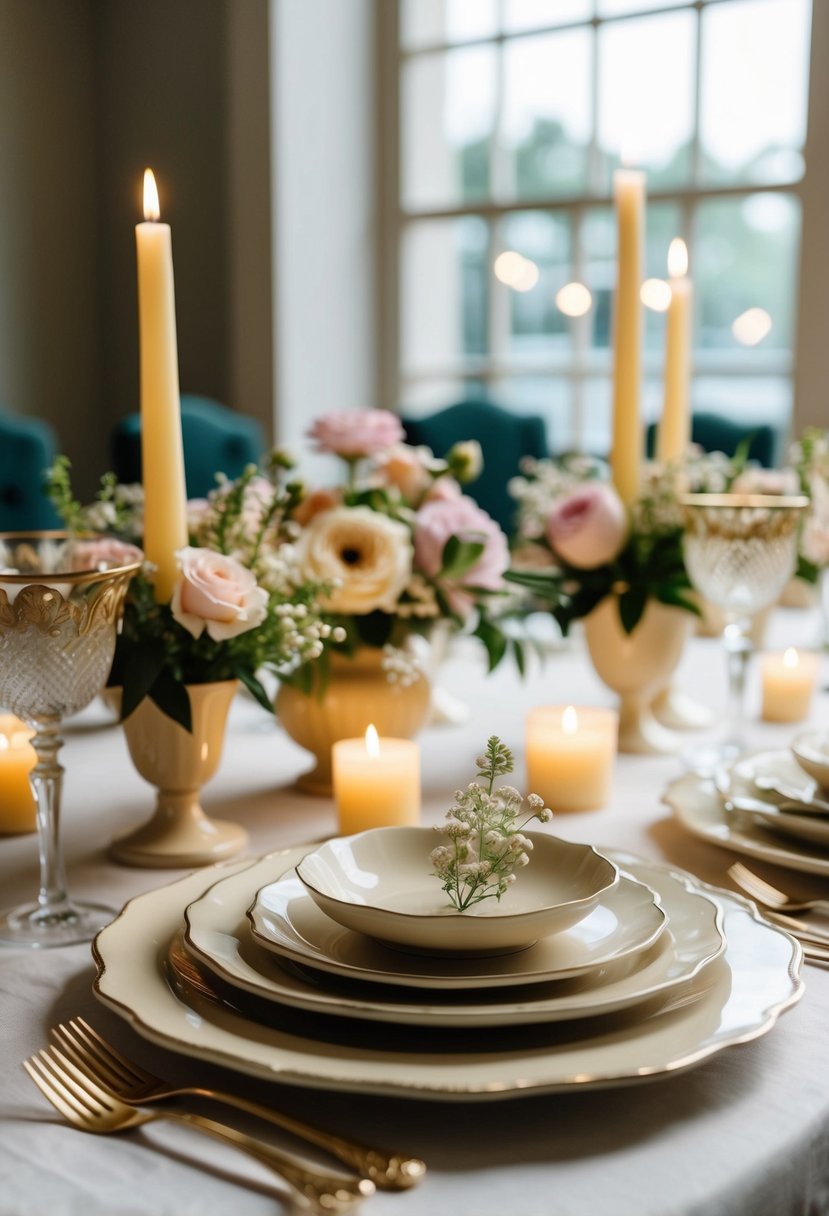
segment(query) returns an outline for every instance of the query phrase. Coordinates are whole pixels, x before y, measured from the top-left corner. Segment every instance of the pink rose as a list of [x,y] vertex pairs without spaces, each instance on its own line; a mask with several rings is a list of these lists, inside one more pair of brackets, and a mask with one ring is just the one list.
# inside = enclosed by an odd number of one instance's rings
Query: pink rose
[[601,482],[589,482],[561,499],[552,509],[547,519],[546,536],[553,551],[566,563],[580,569],[592,569],[613,561],[621,551],[627,539],[629,526],[625,507],[613,488]]
[[404,444],[396,444],[380,458],[379,465],[380,476],[386,485],[397,488],[404,499],[411,504],[419,503],[432,483],[432,478],[426,466],[424,457],[432,459],[432,455],[429,449],[420,449]]
[[442,566],[444,548],[450,537],[455,536],[462,540],[483,541],[484,549],[477,561],[470,569],[458,577],[440,580],[453,610],[462,616],[468,615],[473,605],[473,597],[465,588],[499,591],[504,585],[503,575],[510,563],[507,540],[497,523],[469,497],[461,495],[448,498],[432,499],[426,502],[416,514],[414,527],[415,567],[431,578],[438,578]]
[[426,501],[454,501],[462,497],[462,491],[458,482],[451,476],[444,475],[436,479],[429,488],[426,495]]
[[171,601],[171,609],[175,620],[197,639],[205,629],[215,641],[227,640],[257,626],[266,618],[268,593],[258,585],[252,572],[232,558],[207,549],[187,547],[176,552],[180,572]]
[[93,570],[102,571],[143,562],[145,556],[140,549],[133,545],[113,538],[101,537],[96,539],[76,541],[71,548],[70,569],[74,571]]
[[318,451],[331,453],[350,459],[374,455],[385,451],[404,439],[404,430],[398,417],[387,410],[360,410],[332,413],[317,419],[307,433],[316,443]]

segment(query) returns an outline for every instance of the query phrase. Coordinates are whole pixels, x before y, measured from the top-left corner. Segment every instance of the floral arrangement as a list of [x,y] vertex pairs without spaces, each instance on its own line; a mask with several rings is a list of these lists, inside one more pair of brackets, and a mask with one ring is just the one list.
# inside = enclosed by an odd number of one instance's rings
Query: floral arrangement
[[[516,880],[515,870],[528,864],[533,847],[532,841],[521,831],[531,821],[548,822],[553,814],[538,794],[531,794],[525,799],[514,787],[504,785],[495,790],[496,777],[513,772],[513,753],[495,736],[490,736],[484,753],[475,760],[480,780],[470,783],[465,790],[455,792],[455,803],[446,814],[447,823],[435,829],[450,842],[436,847],[430,855],[434,876],[439,879],[453,906],[460,912],[487,898],[499,900]],[[528,812],[519,824],[518,817],[526,802]]]
[[829,431],[818,428],[808,428],[800,439],[793,444],[790,451],[790,461],[798,480],[798,489],[809,496],[811,501],[800,539],[799,562],[797,574],[807,582],[817,582],[821,572],[829,567]]
[[525,460],[522,476],[512,480],[509,487],[518,504],[518,533],[524,542],[507,577],[550,603],[552,612],[565,635],[573,621],[589,614],[607,595],[617,594],[621,626],[629,634],[640,621],[649,598],[698,614],[682,555],[682,518],[679,500],[679,477],[674,466],[647,465],[638,499],[627,509],[610,483],[608,467],[600,461],[578,457],[556,461]]
[[[170,603],[156,602],[151,569],[146,565],[131,582],[108,685],[122,687],[122,718],[126,718],[148,695],[166,715],[190,730],[191,715],[186,686],[238,678],[264,708],[272,712],[272,703],[258,676],[266,668],[279,675],[297,664],[319,657],[331,631],[317,610],[317,594],[325,588],[299,574],[293,542],[297,533],[291,517],[301,498],[300,486],[284,481],[291,462],[275,451],[264,475],[251,466],[237,481],[220,480],[208,499],[188,503],[189,544],[177,552],[178,575]],[[90,543],[94,550],[87,560],[135,560],[143,529],[143,492],[141,486],[120,486],[112,474],[104,475],[95,501],[83,507],[72,495],[69,461],[61,456],[47,474],[47,490],[66,527],[77,534],[98,530],[109,535]]]
[[[500,528],[460,487],[481,472],[480,446],[473,441],[456,444],[443,460],[426,448],[407,445],[399,417],[383,409],[329,414],[317,420],[308,432],[318,451],[339,457],[346,469],[342,485],[311,489],[291,513],[300,530],[295,549],[299,576],[311,583],[328,585],[319,601],[329,630],[322,655],[312,664],[303,664],[284,676],[309,692],[317,680],[323,688],[331,653],[352,656],[362,645],[384,650],[383,664],[391,681],[410,682],[418,675],[405,645],[414,633],[427,634],[437,621],[448,621],[458,629],[466,627],[486,645],[491,669],[501,660],[509,644],[492,609],[505,591],[504,575],[509,564],[508,542]],[[519,651],[519,640],[510,642]]]

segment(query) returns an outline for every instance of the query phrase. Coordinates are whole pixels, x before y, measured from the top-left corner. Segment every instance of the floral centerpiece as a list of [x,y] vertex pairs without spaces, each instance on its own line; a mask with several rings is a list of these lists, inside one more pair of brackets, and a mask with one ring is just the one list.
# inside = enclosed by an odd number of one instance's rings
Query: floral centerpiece
[[364,646],[381,650],[388,679],[405,683],[416,678],[407,644],[413,634],[428,635],[438,621],[469,630],[484,643],[493,669],[507,650],[508,642],[498,623],[497,606],[505,591],[504,576],[510,561],[507,540],[500,528],[460,487],[481,472],[480,446],[474,442],[459,443],[442,459],[426,448],[407,445],[399,418],[386,410],[371,410],[329,414],[317,420],[308,432],[318,452],[334,455],[343,462],[345,475],[340,485],[312,488],[291,513],[300,530],[295,549],[299,577],[311,583],[328,585],[319,600],[328,630],[321,653],[282,676],[306,691],[325,686],[332,654],[351,657]]
[[639,497],[627,509],[608,480],[609,471],[602,461],[578,457],[559,461],[525,460],[522,476],[512,479],[510,489],[518,504],[518,534],[521,539],[516,562],[507,577],[550,603],[552,612],[565,634],[574,620],[587,616],[608,596],[616,596],[621,626],[627,635],[636,628],[650,599],[698,614],[682,555],[682,520],[679,498],[680,489],[686,489],[675,466],[646,465]]
[[[158,603],[154,593],[152,569],[146,566],[130,585],[108,685],[122,687],[121,718],[126,719],[147,696],[172,720],[191,729],[191,709],[187,686],[239,679],[263,707],[272,712],[272,703],[259,678],[263,668],[281,674],[298,664],[320,656],[331,629],[319,616],[315,598],[321,586],[300,574],[293,543],[297,529],[291,519],[302,495],[298,484],[285,480],[291,461],[275,451],[264,474],[250,466],[237,481],[221,480],[207,499],[188,503],[189,544],[177,552],[178,574],[170,603]],[[72,495],[69,460],[59,458],[47,476],[48,493],[68,529],[80,533],[91,529],[108,533],[110,538],[98,543],[101,559],[134,557],[143,532],[143,487],[119,485],[112,474],[104,475],[95,501],[83,507]]]

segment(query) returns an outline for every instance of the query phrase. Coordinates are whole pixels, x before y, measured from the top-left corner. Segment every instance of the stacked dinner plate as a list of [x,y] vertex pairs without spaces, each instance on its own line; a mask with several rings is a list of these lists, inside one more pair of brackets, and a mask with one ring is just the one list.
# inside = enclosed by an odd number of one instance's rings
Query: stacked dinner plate
[[[448,928],[460,919],[521,919],[526,909],[508,904],[537,862],[537,852],[503,902],[473,915],[424,909],[408,862],[391,851],[379,879],[348,840],[290,849],[255,860],[214,867],[134,899],[96,939],[97,995],[149,1039],[182,1053],[261,1077],[303,1086],[434,1099],[482,1099],[626,1083],[682,1069],[729,1045],[761,1035],[800,997],[800,948],[787,934],[765,923],[747,900],[703,885],[687,874],[617,852],[602,854],[547,837],[552,866],[561,853],[554,907],[575,904],[564,917],[496,943],[485,924],[483,939],[446,950],[423,938],[424,922],[445,915]],[[428,830],[412,829],[415,849],[423,835],[422,881],[440,896],[440,884],[430,875]],[[351,926],[355,906],[380,914],[363,932]]]
[[829,741],[812,732],[795,740],[790,748],[763,750],[745,754],[718,773],[714,780],[688,774],[671,784],[665,796],[679,822],[693,834],[749,856],[801,871],[829,877]]

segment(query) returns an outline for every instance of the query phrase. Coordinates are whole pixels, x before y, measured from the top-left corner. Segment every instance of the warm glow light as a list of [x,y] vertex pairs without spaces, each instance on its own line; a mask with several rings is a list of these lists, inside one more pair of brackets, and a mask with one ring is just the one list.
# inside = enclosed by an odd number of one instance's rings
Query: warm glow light
[[539,277],[539,269],[536,263],[513,250],[501,252],[495,260],[493,267],[494,272],[497,278],[506,285],[517,291],[524,292],[530,290],[537,284]]
[[374,725],[370,723],[366,730],[365,737],[365,741],[366,751],[369,757],[377,759],[380,755],[380,743],[378,733]]
[[649,278],[643,282],[640,291],[640,297],[643,304],[650,309],[657,312],[667,311],[671,302],[671,289],[668,283],[664,280],[656,278]]
[[753,346],[758,344],[768,335],[772,328],[772,319],[768,312],[761,308],[751,308],[746,311],[736,318],[732,324],[732,333],[736,341],[745,346]]
[[147,168],[144,173],[143,198],[143,208],[145,221],[158,221],[160,217],[160,211],[159,200],[156,182],[152,170]]
[[561,721],[562,732],[567,735],[572,735],[578,732],[578,716],[575,707],[571,705],[564,710]]
[[788,669],[792,669],[797,667],[799,663],[799,657],[797,652],[794,648],[790,647],[785,650],[783,657],[783,666]]
[[560,311],[569,317],[579,317],[585,315],[590,309],[592,305],[592,296],[588,288],[580,282],[571,282],[562,287],[555,296],[556,303]]
[[680,238],[674,238],[670,243],[667,260],[668,272],[671,277],[681,277],[686,275],[688,271],[688,254],[685,242]]

